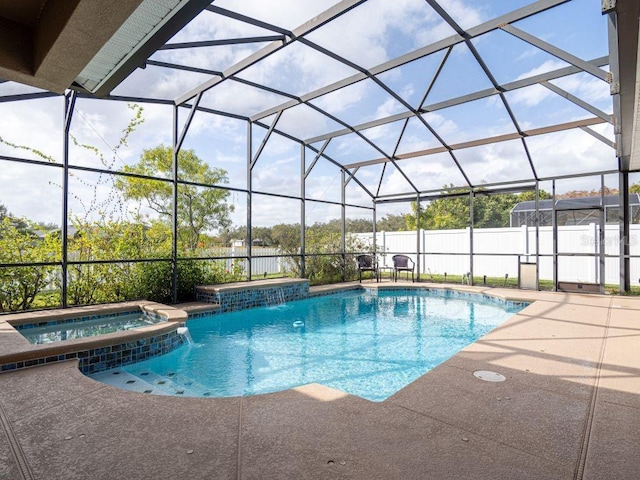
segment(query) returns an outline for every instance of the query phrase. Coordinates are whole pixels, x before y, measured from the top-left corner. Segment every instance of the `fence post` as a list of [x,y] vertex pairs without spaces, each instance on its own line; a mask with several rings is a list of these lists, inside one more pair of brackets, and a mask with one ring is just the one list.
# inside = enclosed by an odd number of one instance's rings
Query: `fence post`
[[[466,227],[465,230],[466,236],[465,234],[467,246],[466,247],[466,251],[467,251],[469,256],[468,258],[469,262],[467,266],[467,268],[471,268],[470,267],[473,263],[473,254],[471,250],[472,248],[472,239],[473,231],[470,227]],[[462,273],[463,277],[467,272],[463,271]]]
[[387,252],[386,243],[386,233],[384,230],[380,233],[382,233],[382,247],[384,254],[384,266],[387,266],[387,261],[386,250]]
[[422,246],[423,264],[423,270],[425,265],[426,266],[427,257],[426,252],[426,232],[423,228],[422,233]]
[[599,240],[598,242],[599,236],[598,227],[596,223],[589,223],[589,229],[592,235],[594,251],[594,256],[593,283],[599,283],[598,273],[599,267]]
[[472,189],[469,194],[469,206],[470,216],[469,223],[470,221],[469,234],[469,267],[468,284],[473,286],[474,264],[474,241],[473,237],[474,227],[474,193]]

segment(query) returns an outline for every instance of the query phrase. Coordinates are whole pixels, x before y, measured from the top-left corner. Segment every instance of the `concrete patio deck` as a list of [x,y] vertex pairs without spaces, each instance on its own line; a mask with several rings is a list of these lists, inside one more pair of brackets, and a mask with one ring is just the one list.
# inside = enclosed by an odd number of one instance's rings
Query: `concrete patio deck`
[[[494,294],[510,299],[527,300],[535,302],[495,330],[383,402],[375,403],[315,384],[273,394],[239,398],[205,399],[151,396],[120,390],[91,380],[78,372],[75,360],[0,374],[0,478],[13,480],[102,479],[397,479],[639,479],[640,471],[640,298],[492,289]],[[484,382],[471,375],[475,370],[493,370],[507,377],[503,383]],[[464,290],[482,292],[490,289],[460,286]]]

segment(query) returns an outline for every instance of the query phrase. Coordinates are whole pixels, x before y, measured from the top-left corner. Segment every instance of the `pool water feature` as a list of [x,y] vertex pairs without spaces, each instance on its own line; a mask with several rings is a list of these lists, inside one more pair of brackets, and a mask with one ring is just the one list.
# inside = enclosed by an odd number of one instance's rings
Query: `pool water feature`
[[109,333],[134,329],[159,323],[167,320],[162,317],[139,311],[133,311],[114,314],[91,316],[44,322],[35,324],[26,324],[14,326],[31,344],[43,344],[93,336]]
[[193,343],[149,360],[93,375],[96,380],[146,393],[189,396],[222,397],[268,393],[316,382],[374,401],[382,401],[484,335],[527,305],[501,302],[481,296],[454,299],[456,292],[429,291],[421,289],[402,290],[354,291],[287,303],[279,306],[250,309],[195,319],[187,322]]

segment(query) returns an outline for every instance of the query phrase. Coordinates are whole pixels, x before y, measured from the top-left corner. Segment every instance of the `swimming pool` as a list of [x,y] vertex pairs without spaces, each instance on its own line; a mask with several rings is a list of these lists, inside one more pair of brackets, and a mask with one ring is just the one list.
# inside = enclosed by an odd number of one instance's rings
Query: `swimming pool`
[[356,291],[292,302],[274,307],[258,308],[190,320],[187,324],[193,340],[192,344],[181,347],[168,354],[122,368],[93,375],[95,379],[141,392],[168,395],[219,397],[262,394],[316,382],[374,401],[382,401],[500,324],[527,305],[501,302],[479,296],[475,299],[452,298],[457,292],[439,292],[420,290],[382,290],[367,292]]
[[124,331],[155,324],[167,320],[162,317],[138,311],[130,311],[100,315],[96,315],[35,323],[16,325],[15,327],[31,344],[43,344],[93,336],[120,331]]

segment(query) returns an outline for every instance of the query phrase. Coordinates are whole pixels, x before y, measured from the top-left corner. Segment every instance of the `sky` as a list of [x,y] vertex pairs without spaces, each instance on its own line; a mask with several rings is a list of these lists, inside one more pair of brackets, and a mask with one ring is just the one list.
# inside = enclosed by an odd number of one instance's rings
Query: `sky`
[[[357,67],[372,69],[392,59],[451,36],[455,31],[423,0],[369,0],[307,36],[307,40],[342,57],[343,63],[297,41],[238,74],[243,79],[299,96],[358,73]],[[400,96],[398,100],[370,78],[309,101],[332,118],[303,103],[283,111],[276,128],[305,141],[344,128],[340,122],[356,125],[418,108],[429,84],[445,53],[441,51],[377,75],[377,79]],[[79,144],[92,145],[99,153],[72,144],[70,162],[75,165],[117,169],[136,163],[144,149],[171,144],[172,107],[144,104],[144,121],[128,139],[127,145],[116,147],[132,115],[125,102],[79,99],[70,131]],[[63,106],[61,97],[0,103],[0,154],[61,163]],[[586,61],[607,55],[607,18],[601,15],[599,0],[573,0],[548,11],[517,22],[513,26]],[[547,177],[617,169],[614,149],[580,129],[527,138],[527,145],[538,176]],[[59,223],[62,200],[62,169],[0,161],[0,201],[13,213],[39,221]],[[247,127],[244,121],[197,111],[182,148],[191,149],[211,166],[227,170],[230,187],[247,188]],[[353,133],[333,138],[324,152],[342,165],[437,147],[441,142],[415,117],[406,124],[403,120],[361,131],[366,140]],[[422,117],[448,145],[517,132],[501,98],[495,95],[465,104],[427,112]],[[499,85],[568,66],[566,62],[501,30],[492,31],[470,41]],[[533,173],[520,139],[455,151],[457,160],[473,185],[532,179]],[[504,93],[521,131],[589,118],[593,115],[539,84]],[[300,195],[301,160],[299,144],[273,133],[254,168],[253,190],[291,195]],[[491,81],[465,44],[458,44],[452,49],[423,105],[427,110],[443,101],[492,87]],[[334,5],[335,0],[216,0],[213,5],[292,30]],[[210,79],[209,75],[151,66],[134,71],[112,94],[172,99]],[[250,116],[289,101],[287,97],[227,80],[204,94],[200,106]],[[150,59],[222,71],[265,46],[265,42],[158,51]],[[396,162],[419,190],[436,190],[448,185],[465,186],[464,178],[448,153],[440,153]],[[268,31],[204,10],[168,43],[273,35]],[[461,27],[467,29],[534,2],[522,0],[442,0],[438,2]],[[80,216],[94,205],[113,206],[119,202],[109,198],[113,177],[75,171],[70,179],[70,209]],[[610,115],[613,107],[607,83],[586,72],[550,82]],[[383,195],[413,191],[403,174],[391,164],[379,164],[359,169],[355,176],[369,191]],[[255,226],[300,221],[299,201],[254,195],[253,215]],[[320,160],[307,176],[306,197],[319,200],[340,201],[340,168]],[[307,224],[339,217],[340,207],[309,200],[306,204]],[[246,193],[233,193],[228,200],[234,205],[233,222],[241,226],[246,220]],[[559,180],[556,191],[598,188],[600,179]],[[371,198],[353,181],[347,187],[347,203],[371,207]],[[38,90],[9,82],[0,84],[0,96]],[[613,141],[613,127],[605,122],[590,128]],[[267,130],[254,125],[252,142],[254,154]],[[377,214],[409,212],[406,203],[381,208]],[[349,208],[348,216],[370,216],[370,210]],[[617,188],[617,176],[606,176],[607,186]],[[306,148],[306,169],[314,158],[314,152]],[[186,119],[189,110],[181,108],[180,124]],[[262,120],[267,126],[275,119],[273,115]],[[29,146],[36,151],[9,146]],[[540,186],[550,191],[549,181]],[[312,145],[320,149],[323,140]]]

